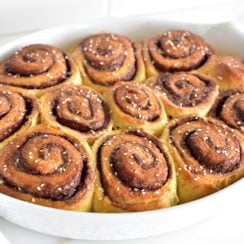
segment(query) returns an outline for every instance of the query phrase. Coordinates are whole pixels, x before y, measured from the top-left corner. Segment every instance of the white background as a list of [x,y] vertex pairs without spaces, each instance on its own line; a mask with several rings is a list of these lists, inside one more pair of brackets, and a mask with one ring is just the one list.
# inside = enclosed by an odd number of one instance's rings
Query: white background
[[[0,0],[0,45],[32,31],[53,26],[84,21],[83,18],[95,18],[137,16],[141,15],[171,19],[181,21],[188,21],[198,23],[213,23],[217,22],[228,21],[239,18],[243,24],[244,29],[244,1],[226,0],[166,0],[59,0],[42,0],[38,1],[24,0]],[[82,243],[95,244],[113,243],[120,244],[133,244],[164,243],[170,244],[177,243],[186,243],[190,244],[201,243],[216,243],[227,244],[232,243],[239,244],[244,243],[244,209],[243,211],[244,201],[243,192],[240,192],[238,197],[229,201],[226,208],[223,209],[213,217],[195,225],[179,231],[145,239],[125,241],[98,241],[100,242],[93,241],[71,240],[44,235],[33,231],[28,230],[10,223],[0,217],[0,230],[12,244],[32,243],[39,244],[84,244]],[[0,235],[0,244],[6,244],[5,239]]]

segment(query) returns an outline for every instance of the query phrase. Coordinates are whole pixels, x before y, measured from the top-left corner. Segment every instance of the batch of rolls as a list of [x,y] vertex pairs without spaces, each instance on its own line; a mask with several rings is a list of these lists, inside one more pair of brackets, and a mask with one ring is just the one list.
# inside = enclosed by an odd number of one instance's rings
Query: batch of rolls
[[135,41],[116,33],[99,33],[83,38],[69,50],[65,51],[51,45],[43,44],[33,44],[25,46],[11,54],[5,60],[1,60],[0,71],[0,192],[18,199],[45,206],[68,210],[106,212],[140,211],[164,208],[191,201],[218,191],[243,177],[244,169],[244,59],[240,57],[221,55],[201,37],[188,31],[180,30],[167,30],[160,34],[140,41]]

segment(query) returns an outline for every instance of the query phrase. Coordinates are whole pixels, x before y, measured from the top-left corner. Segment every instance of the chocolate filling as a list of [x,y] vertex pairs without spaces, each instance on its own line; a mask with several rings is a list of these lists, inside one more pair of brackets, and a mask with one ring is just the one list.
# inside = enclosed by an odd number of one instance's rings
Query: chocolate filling
[[[152,136],[147,137],[147,135],[136,130],[132,130],[125,132],[125,134],[132,135],[140,137],[144,140],[145,136],[150,142],[154,144],[162,155],[164,159],[166,164],[167,172],[161,173],[162,168],[155,171],[157,176],[149,179],[148,180],[146,171],[155,168],[159,164],[157,155],[151,149],[147,148],[144,144],[136,143],[127,139],[119,144],[111,150],[111,155],[108,155],[110,164],[111,166],[111,170],[116,177],[120,181],[129,188],[129,190],[135,191],[139,190],[146,191],[153,191],[158,189],[164,185],[167,180],[171,177],[171,170],[168,157],[162,149],[157,140]],[[112,136],[108,136],[104,143],[99,147],[97,156],[98,168],[102,176],[101,178],[101,182],[103,186],[105,194],[109,196],[106,183],[103,176],[102,163],[104,155],[102,155],[103,145],[112,138]],[[142,178],[138,177],[136,172],[132,173],[130,167],[127,167],[124,163],[127,159],[132,161],[129,163],[127,162],[126,164],[134,163],[139,167],[138,170],[140,169],[144,170],[146,175]],[[144,154],[148,156],[143,159]],[[151,161],[148,159],[151,158]],[[133,152],[129,152],[132,150]]]
[[[12,72],[9,71],[8,67],[8,63],[6,63],[6,69],[5,67],[6,72],[5,74],[9,76],[7,77],[12,77],[10,76],[8,75],[11,74],[13,78],[12,78],[13,82],[12,83],[6,82],[3,80],[0,81],[1,84],[9,85],[13,86],[20,87],[28,89],[43,89],[51,87],[55,85],[57,85],[67,80],[72,74],[72,65],[70,61],[65,53],[63,53],[63,57],[65,61],[66,65],[66,72],[61,75],[63,76],[58,77],[58,79],[54,81],[47,78],[46,80],[43,80],[41,85],[36,85],[32,83],[32,84],[28,82],[28,77],[32,78],[33,75],[35,75],[36,74],[27,75],[21,74],[16,74]],[[17,79],[19,78],[17,77],[26,77],[26,83],[18,84],[15,83],[14,80]],[[38,75],[42,75],[49,72],[50,68],[49,68],[43,73],[37,73],[36,76],[38,77]]]
[[[191,155],[203,168],[199,167],[204,171],[209,173],[220,174],[225,174],[233,171],[239,167],[241,163],[241,148],[240,143],[238,139],[235,135],[232,135],[231,131],[227,128],[214,125],[212,122],[207,122],[203,121],[203,119],[195,117],[191,117],[180,120],[177,123],[170,127],[170,141],[177,150],[187,165],[187,161]],[[181,137],[180,142],[176,142],[173,133],[177,132],[178,128],[183,134],[182,139]],[[200,170],[196,170],[192,165],[186,166],[190,172],[199,174]],[[202,121],[203,125],[202,127],[200,126],[194,127],[194,121]],[[189,123],[186,129],[180,126],[185,124]],[[204,128],[207,126],[206,131]]]
[[[121,81],[129,81],[133,80],[136,75],[138,67],[137,59],[135,57],[135,61],[134,65],[129,66],[125,73],[124,73],[119,76],[115,76],[111,75],[111,78],[106,84],[99,80],[96,80],[91,77],[89,77],[94,84],[106,86],[108,87],[114,85],[116,82]],[[112,68],[107,68],[106,72],[107,71],[114,70],[114,67],[110,67]],[[85,65],[84,67],[85,71],[89,75],[88,70]],[[135,54],[135,48],[133,44],[132,45]],[[116,66],[117,69],[121,68],[119,67],[121,66]],[[98,69],[98,72],[103,70]]]
[[[71,118],[60,117],[58,113],[57,109],[59,105],[58,100],[60,96],[57,96],[52,103],[52,113],[53,115],[59,123],[75,130],[79,131],[83,133],[89,133],[92,131],[96,131],[94,132],[100,131],[107,127],[111,119],[110,113],[110,109],[107,103],[103,100],[101,100],[101,105],[103,109],[104,117],[104,119],[101,124],[101,122],[100,117],[98,121],[91,121],[93,122],[86,125],[79,121],[74,120]],[[93,100],[89,100],[89,112],[90,112],[89,116],[82,118],[87,120],[88,121],[94,117],[94,116],[97,112],[96,108],[92,101]],[[70,107],[67,109],[74,110],[70,112],[72,112],[75,114],[79,115],[79,111],[77,111],[73,108]]]
[[[6,128],[3,132],[4,133],[0,135],[0,142],[7,138],[8,137],[12,135],[22,127],[27,121],[29,116],[32,112],[33,111],[33,107],[31,98],[27,97],[23,97],[25,101],[25,111],[21,120],[17,121],[12,121],[12,123],[10,127],[9,125],[7,130]],[[0,119],[4,116],[3,114],[0,118]],[[11,107],[10,108],[11,110]]]
[[[122,94],[125,102],[121,104],[120,99],[121,101],[121,93],[123,92],[124,86],[121,86],[116,89],[113,94],[113,99],[116,104],[122,112],[138,119],[141,119],[146,120],[151,122],[156,120],[160,117],[161,107],[160,103],[156,100],[150,101],[150,97],[146,91],[141,88],[136,89],[136,87],[127,87],[125,93]],[[136,93],[141,93],[142,95],[141,96],[145,95],[143,100],[142,98],[138,101],[132,98],[134,94],[137,98],[141,94],[137,95]],[[157,104],[157,110],[153,110],[150,108],[154,107],[151,102],[156,102]],[[145,114],[146,110],[148,112]]]
[[[156,81],[153,85],[161,90],[168,97],[170,101],[179,106],[184,107],[190,107],[195,106],[201,103],[206,99],[216,86],[215,82],[199,75],[184,73],[175,73],[173,74],[167,73],[159,75]],[[194,86],[194,83],[191,83],[191,79],[199,79],[204,85],[203,91],[199,92],[199,88]],[[179,90],[179,92],[177,95],[177,90],[174,90],[176,86]],[[174,82],[175,77],[179,76],[178,80]],[[184,91],[184,97],[180,91]]]
[[[88,166],[88,159],[82,147],[69,138],[65,136],[60,136],[64,139],[70,142],[76,149],[80,153],[82,160],[83,164],[82,171],[77,173],[75,177],[73,178],[71,182],[67,183],[67,185],[63,185],[62,188],[57,188],[56,190],[52,189],[52,185],[47,182],[42,182],[43,187],[41,190],[37,188],[35,192],[30,192],[29,189],[30,186],[28,184],[24,186],[20,187],[13,184],[9,180],[2,177],[5,185],[16,188],[16,191],[20,191],[24,193],[31,194],[36,197],[39,197],[54,200],[52,201],[61,200],[68,200],[76,195],[80,191],[83,189],[86,189],[88,183],[89,185],[90,170]],[[44,137],[49,136],[58,136],[50,133],[38,132],[32,134],[26,138],[25,143],[20,146],[8,159],[15,163],[16,168],[31,175],[36,175],[42,178],[43,174],[37,173],[30,169],[26,163],[25,163],[21,152],[27,142],[33,138],[44,136]],[[44,174],[47,176],[49,175],[50,177],[53,175],[61,174],[66,171],[66,166],[69,161],[69,155],[63,153],[62,155],[64,160],[64,164],[58,167],[55,172],[48,174]],[[45,145],[46,149],[53,147],[58,147],[65,151],[64,147],[55,142]],[[40,158],[46,159],[44,158],[48,155],[42,155],[45,150],[39,153]],[[31,181],[29,184],[31,185]]]

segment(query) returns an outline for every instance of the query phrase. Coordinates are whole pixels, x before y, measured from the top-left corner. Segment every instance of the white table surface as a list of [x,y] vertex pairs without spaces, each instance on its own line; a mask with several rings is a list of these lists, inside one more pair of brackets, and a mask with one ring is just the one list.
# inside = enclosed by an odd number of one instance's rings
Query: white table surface
[[[169,1],[155,0],[146,1],[142,0],[85,0],[44,0],[38,1],[24,0],[20,1],[16,0],[1,0],[0,15],[0,49],[2,44],[8,42],[35,30],[57,25],[79,22],[84,18],[109,17],[120,17],[144,15],[157,18],[160,17],[182,21],[190,21],[198,23],[209,23],[234,20],[238,18],[244,27],[244,1],[226,0],[200,0],[196,1],[190,0],[171,0]],[[112,243],[123,244],[127,244],[168,243],[166,244],[183,243],[191,244],[200,243],[215,243],[227,244],[231,243],[240,244],[244,244],[244,212],[243,208],[244,204],[244,197],[242,191],[236,199],[230,199],[226,207],[219,212],[214,216],[187,228],[174,232],[158,236],[136,240],[116,241],[109,241]],[[7,244],[8,242],[12,244],[32,243],[39,244],[81,244],[85,243],[94,244],[101,244],[108,243],[108,241],[100,241],[70,240],[62,238],[50,236],[22,228],[7,221],[0,217],[0,244]]]

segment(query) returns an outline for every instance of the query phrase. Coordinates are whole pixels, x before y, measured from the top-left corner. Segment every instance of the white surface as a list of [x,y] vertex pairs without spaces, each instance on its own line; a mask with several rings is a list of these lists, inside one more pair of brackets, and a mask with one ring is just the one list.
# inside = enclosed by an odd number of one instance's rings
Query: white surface
[[170,19],[180,21],[194,22],[195,21],[198,23],[213,23],[230,20],[235,18],[243,13],[244,7],[244,0],[199,0],[195,1],[191,0],[186,0],[182,1],[176,0],[167,0],[169,1],[155,0],[146,1],[136,0],[133,1],[129,0],[123,0],[123,5],[119,4],[119,0],[111,0],[111,4],[109,12],[110,16],[131,16],[146,15],[150,14],[150,16]]
[[28,30],[36,30],[42,28],[46,28],[51,27],[57,25],[70,23],[77,22],[84,18],[101,17],[106,17],[108,8],[108,0],[49,0],[34,1],[28,0],[1,0],[0,15],[0,25],[1,35],[12,34],[10,33],[22,32]]
[[0,15],[0,38],[8,34],[17,33],[33,30],[78,22],[81,22],[84,18],[105,17],[114,17],[135,16],[149,14],[153,16],[183,21],[204,22],[210,23],[224,21],[232,19],[244,13],[244,0],[156,0],[71,0],[23,0],[1,0]]
[[[84,17],[128,16],[129,15],[153,14],[154,17],[165,17],[184,21],[201,22],[210,23],[234,19],[243,14],[243,1],[222,0],[212,0],[186,1],[172,0],[167,2],[158,0],[142,1],[144,0],[131,1],[105,0],[91,0],[87,1],[71,0],[67,1],[61,0],[43,0],[39,2],[39,9],[35,8],[37,1],[24,0],[20,1],[16,0],[2,0],[0,11],[0,44],[14,39],[29,31],[58,24],[78,22]],[[202,222],[181,230],[158,236],[149,238],[127,241],[113,241],[112,243],[124,244],[169,243],[179,243],[181,242],[190,244],[201,243],[215,243],[219,242],[223,244],[234,243],[244,243],[244,229],[243,225],[244,213],[243,209],[244,201],[241,191],[238,191],[234,197],[223,203],[225,212],[220,212]],[[36,232],[28,230],[10,223],[0,217],[0,229],[12,244],[22,243],[69,244],[80,244],[84,243],[97,244],[109,243],[107,241],[91,241],[71,240],[44,235]],[[53,10],[57,9],[56,4],[62,2],[53,15]],[[4,244],[3,239],[0,234],[0,244]],[[46,9],[47,5],[51,6],[51,10]],[[240,26],[244,27],[243,18]],[[114,224],[119,224],[119,219]],[[6,33],[11,33],[11,35],[6,35]],[[21,3],[22,8],[19,7]],[[17,215],[22,213],[20,211]]]
[[[126,244],[149,244],[153,243],[158,244],[165,243],[170,244],[183,243],[196,244],[194,243],[203,244],[214,244],[218,243],[225,244],[233,243],[238,244],[243,244],[244,239],[243,220],[244,215],[243,210],[244,199],[233,198],[224,203],[225,207],[221,206],[222,211],[216,214],[215,216],[208,218],[201,222],[189,227],[176,232],[166,233],[167,234],[137,240],[115,241],[101,241],[73,240],[54,237],[37,233],[14,225],[0,218],[0,227],[2,232],[8,237],[9,241],[13,244],[21,243],[50,244],[105,244],[109,243]],[[113,224],[118,224],[119,220]],[[0,244],[6,244],[1,242],[0,238]]]
[[7,238],[1,233],[3,232],[0,232],[0,243],[3,244],[9,244],[9,242]]

